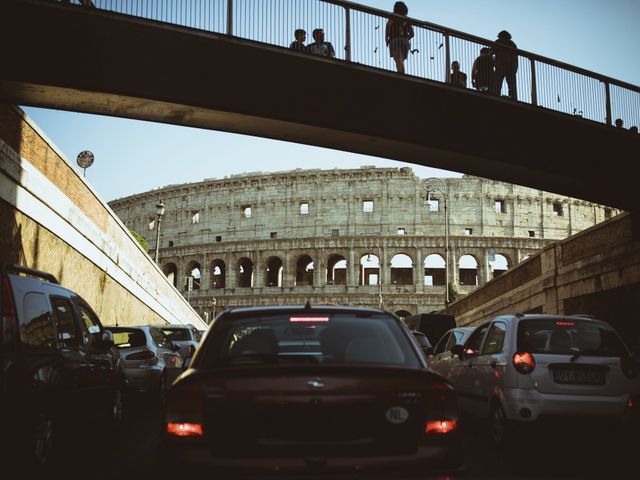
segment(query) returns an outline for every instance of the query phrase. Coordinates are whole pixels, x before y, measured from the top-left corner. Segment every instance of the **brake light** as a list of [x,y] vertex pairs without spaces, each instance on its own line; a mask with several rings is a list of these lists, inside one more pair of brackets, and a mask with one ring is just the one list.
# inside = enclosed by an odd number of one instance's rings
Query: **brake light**
[[179,382],[167,392],[166,411],[166,431],[168,435],[176,437],[191,437],[203,435],[203,410],[201,386],[197,383],[191,383]]
[[522,374],[528,374],[532,373],[536,365],[535,360],[532,354],[527,352],[519,352],[514,354],[513,363],[517,371]]
[[457,428],[457,420],[437,420],[426,422],[425,431],[426,434],[444,434],[449,433],[453,431]]
[[190,436],[202,436],[203,432],[202,425],[198,423],[167,423],[166,428],[168,434],[181,437]]
[[303,316],[299,317],[290,317],[290,322],[295,323],[328,323],[329,321],[329,317],[327,316]]
[[557,321],[554,323],[558,326],[575,326],[575,322],[569,321]]

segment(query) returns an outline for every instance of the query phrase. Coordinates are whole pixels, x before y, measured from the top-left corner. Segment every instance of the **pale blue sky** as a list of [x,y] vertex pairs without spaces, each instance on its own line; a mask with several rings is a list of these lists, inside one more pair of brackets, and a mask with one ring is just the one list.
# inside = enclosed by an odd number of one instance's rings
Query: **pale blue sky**
[[[199,181],[205,178],[218,178],[243,172],[288,170],[298,168],[356,168],[362,165],[396,167],[406,165],[398,162],[337,151],[239,135],[130,120],[31,108],[25,108],[28,114],[65,154],[74,165],[77,154],[86,149],[93,151],[97,160],[87,174],[88,180],[106,201],[170,184]],[[454,1],[408,0],[409,15],[492,40],[501,29],[508,29],[519,48],[571,64],[640,86],[640,56],[636,50],[640,45],[640,0],[460,0]],[[460,176],[454,173],[410,165],[419,176]],[[368,0],[360,3],[387,10],[392,8],[393,0]]]

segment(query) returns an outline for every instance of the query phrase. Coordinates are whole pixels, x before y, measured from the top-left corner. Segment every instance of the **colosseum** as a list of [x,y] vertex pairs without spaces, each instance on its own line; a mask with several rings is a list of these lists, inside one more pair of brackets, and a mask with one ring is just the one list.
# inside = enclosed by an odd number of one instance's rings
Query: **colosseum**
[[441,309],[447,300],[451,301],[493,278],[555,240],[562,239],[617,214],[617,210],[572,198],[472,176],[459,178],[421,179],[409,168],[378,168],[365,166],[358,169],[304,170],[270,173],[259,172],[166,187],[112,201],[109,205],[127,226],[147,238],[154,256],[157,226],[156,205],[161,199],[166,206],[160,229],[159,262],[166,274],[206,321],[225,307],[275,304],[332,303],[383,307],[402,316]]

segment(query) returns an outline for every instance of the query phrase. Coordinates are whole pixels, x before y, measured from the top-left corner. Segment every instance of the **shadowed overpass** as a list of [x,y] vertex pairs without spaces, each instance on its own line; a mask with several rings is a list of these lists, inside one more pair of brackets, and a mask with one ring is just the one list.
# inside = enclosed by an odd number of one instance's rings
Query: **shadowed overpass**
[[[607,125],[613,117],[609,78],[599,79],[607,102],[597,109],[599,121],[544,108],[542,85],[529,85],[526,103],[456,88],[428,77],[404,76],[353,61],[358,50],[347,40],[345,58],[329,60],[233,36],[94,9],[60,5],[55,2],[7,1],[0,4],[0,83],[0,102],[110,115],[241,133],[337,149],[463,172],[564,194],[629,210],[637,210],[637,180],[630,173],[640,158],[640,136]],[[637,117],[634,101],[630,118]],[[635,96],[638,88],[628,86]]]

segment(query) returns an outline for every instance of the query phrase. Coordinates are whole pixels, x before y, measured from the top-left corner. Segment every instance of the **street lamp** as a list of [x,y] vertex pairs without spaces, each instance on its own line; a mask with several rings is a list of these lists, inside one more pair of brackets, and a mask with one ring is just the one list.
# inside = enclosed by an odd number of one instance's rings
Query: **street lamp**
[[158,263],[159,252],[160,236],[160,229],[162,218],[165,212],[165,206],[161,199],[156,205],[157,222],[156,237],[155,259],[155,263]]
[[[449,234],[449,229],[448,208],[447,201],[448,197],[446,192],[447,188],[445,182],[439,178],[434,177],[426,179],[427,198],[427,202],[430,202],[431,191],[438,192],[442,195],[444,202],[445,232],[445,288],[446,286],[445,295],[445,305],[448,305],[450,300],[449,291],[449,242],[448,238]],[[436,186],[428,182],[435,182],[433,181],[442,183],[442,188]]]

